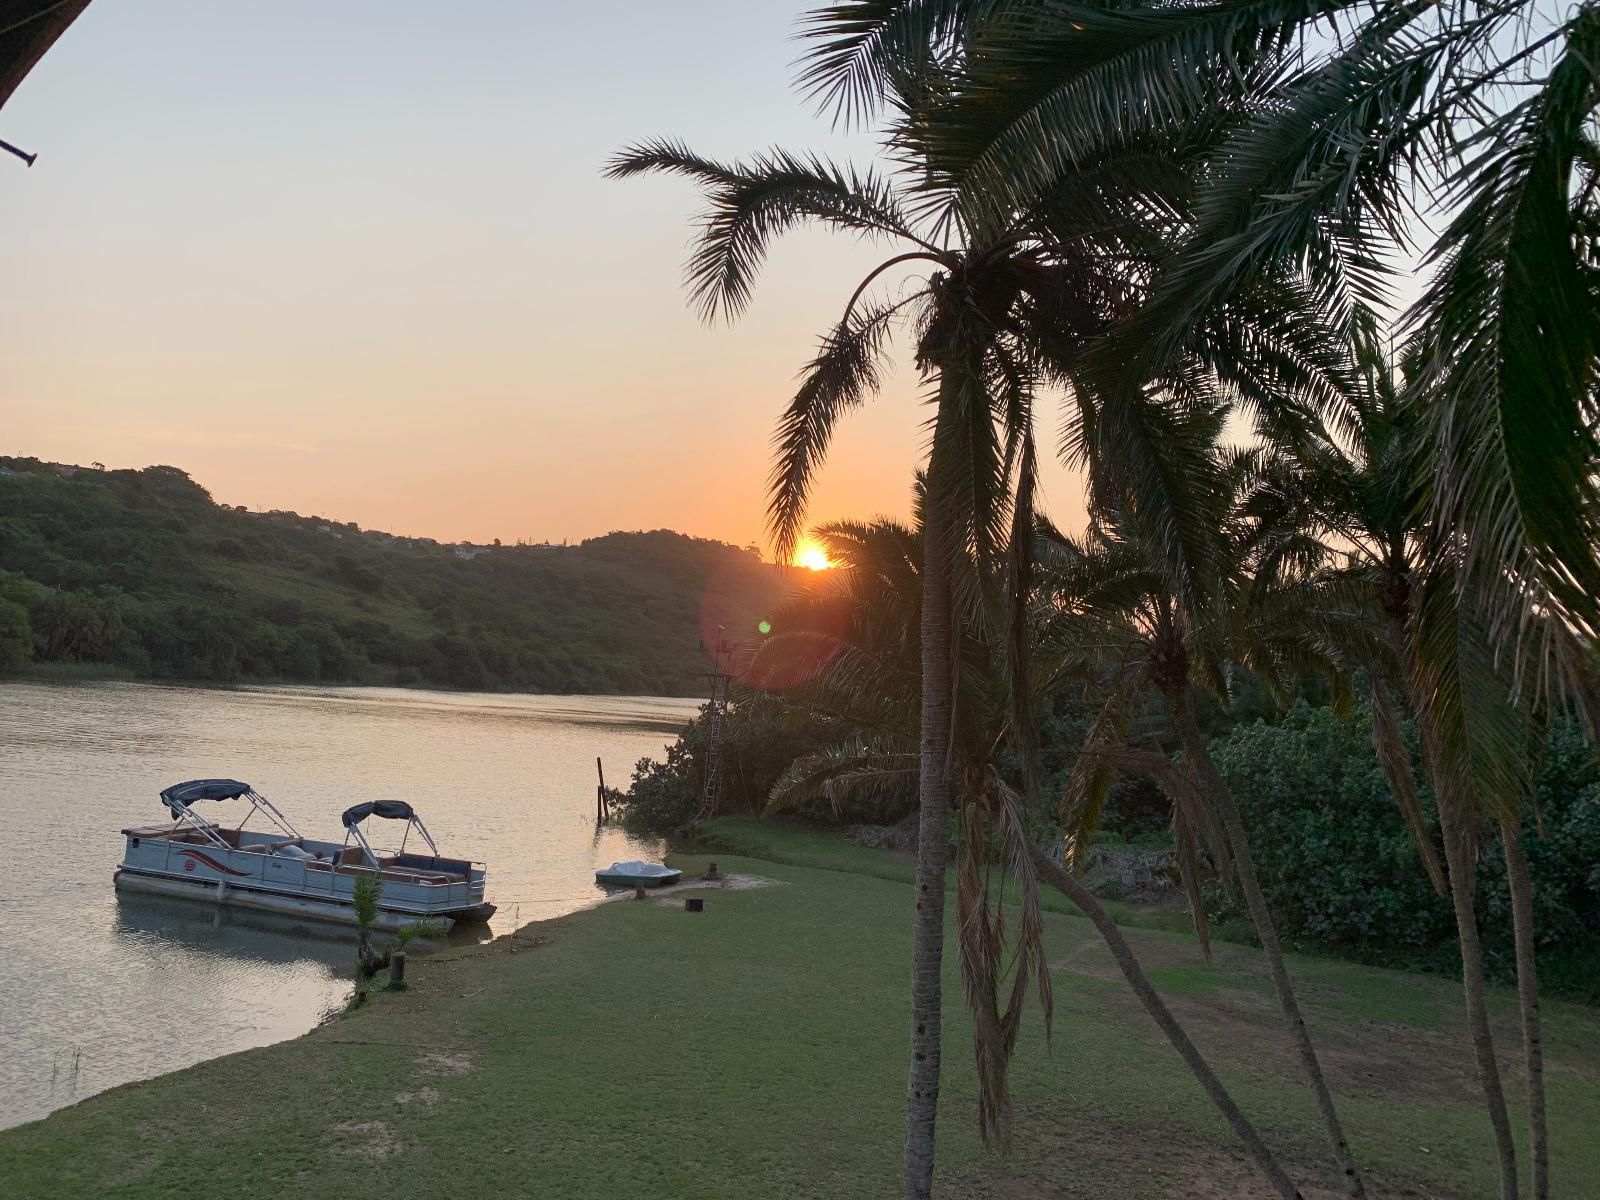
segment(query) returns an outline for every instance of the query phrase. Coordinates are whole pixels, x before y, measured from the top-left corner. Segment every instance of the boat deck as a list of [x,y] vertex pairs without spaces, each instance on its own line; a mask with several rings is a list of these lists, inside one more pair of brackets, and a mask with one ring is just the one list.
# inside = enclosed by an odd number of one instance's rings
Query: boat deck
[[[371,873],[373,869],[364,862],[361,848],[303,838],[292,838],[214,827],[214,832],[236,852],[270,855],[292,845],[314,856],[302,860],[307,871],[334,872],[340,875],[358,876]],[[406,854],[377,856],[379,874],[386,881],[411,884],[449,884],[471,879],[471,862],[460,860]],[[198,831],[183,826],[157,825],[124,828],[121,832],[129,839],[206,847],[214,845]]]

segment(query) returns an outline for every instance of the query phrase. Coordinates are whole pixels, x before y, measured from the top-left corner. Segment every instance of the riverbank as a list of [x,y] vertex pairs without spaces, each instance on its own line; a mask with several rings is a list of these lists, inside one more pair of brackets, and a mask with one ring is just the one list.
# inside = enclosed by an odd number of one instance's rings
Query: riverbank
[[[894,865],[849,850],[832,868],[717,855],[722,870],[771,878],[777,886],[709,893],[701,915],[669,902],[603,904],[480,948],[414,961],[409,987],[304,1037],[109,1092],[0,1137],[0,1171],[21,1197],[165,1197],[226,1189],[237,1198],[316,1192],[347,1197],[435,1194],[702,1197],[881,1197],[895,1191],[904,1082],[904,998],[911,892]],[[975,1138],[970,1037],[953,960],[948,977],[947,1081],[940,1122],[943,1197],[1235,1197],[1261,1194],[1256,1180],[1182,1066],[1127,995],[1092,929],[1080,918],[1052,912],[1045,929],[1057,999],[1053,1046],[1030,1017],[1012,1080],[1018,1123],[1009,1157],[990,1157]],[[1316,960],[1293,963],[1357,1152],[1370,1169],[1375,1196],[1482,1196],[1493,1173],[1453,987],[1448,982]],[[1225,945],[1209,970],[1184,935],[1138,929],[1132,940],[1195,1037],[1301,1179],[1328,1186],[1320,1135],[1254,951]],[[1600,1012],[1554,1003],[1546,1011],[1554,1192],[1574,1196],[1599,1173]],[[1520,1094],[1513,995],[1495,995],[1512,1096]],[[680,855],[674,863],[697,874],[707,859]]]
[[30,662],[0,673],[0,685],[34,683],[80,684],[118,682],[153,686],[227,691],[254,688],[291,687],[336,691],[387,690],[457,696],[467,695],[613,699],[703,699],[704,688],[660,695],[585,691],[539,691],[504,688],[468,688],[403,680],[396,674],[360,680],[331,681],[292,677],[259,677],[224,679],[142,675],[115,663],[85,662]]

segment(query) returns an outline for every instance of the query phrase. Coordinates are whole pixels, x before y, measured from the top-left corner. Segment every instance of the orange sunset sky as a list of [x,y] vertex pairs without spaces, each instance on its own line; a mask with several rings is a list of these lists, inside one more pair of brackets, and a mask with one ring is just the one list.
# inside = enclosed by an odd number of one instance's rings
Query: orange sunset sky
[[[814,233],[782,241],[743,321],[707,328],[685,305],[680,280],[698,197],[688,184],[660,178],[609,183],[599,175],[606,157],[629,140],[667,133],[720,157],[778,144],[867,160],[872,141],[836,135],[792,89],[796,4],[714,0],[551,7],[530,2],[201,4],[194,0],[93,4],[0,113],[0,136],[41,154],[34,169],[0,161],[1,453],[113,466],[180,465],[224,502],[295,510],[441,540],[577,539],[614,529],[665,528],[763,546],[770,431],[802,365],[875,255],[874,248]],[[903,512],[923,438],[916,377],[905,369],[876,404],[845,422],[814,498],[813,520]],[[1050,511],[1071,525],[1081,512],[1078,484],[1058,467],[1045,480]]]

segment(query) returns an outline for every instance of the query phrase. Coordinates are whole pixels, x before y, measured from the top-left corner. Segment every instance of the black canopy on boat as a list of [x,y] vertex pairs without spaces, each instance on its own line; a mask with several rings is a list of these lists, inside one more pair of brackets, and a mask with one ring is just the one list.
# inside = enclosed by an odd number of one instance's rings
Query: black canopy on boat
[[369,816],[401,820],[412,820],[415,816],[412,806],[407,802],[391,800],[382,800],[355,805],[346,810],[342,815],[342,823],[345,828],[351,828],[363,821]]
[[189,781],[173,785],[160,793],[164,804],[176,814],[182,808],[201,800],[220,800],[237,798],[251,793],[253,789],[248,784],[229,779],[205,779]]

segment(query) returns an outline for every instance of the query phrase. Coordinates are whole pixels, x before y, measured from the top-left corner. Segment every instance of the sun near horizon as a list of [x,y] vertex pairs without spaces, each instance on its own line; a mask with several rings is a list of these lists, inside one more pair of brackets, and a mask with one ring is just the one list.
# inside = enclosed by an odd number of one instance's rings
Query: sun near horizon
[[837,566],[829,557],[826,551],[819,542],[809,538],[801,541],[791,558],[791,565],[818,572],[832,569]]

